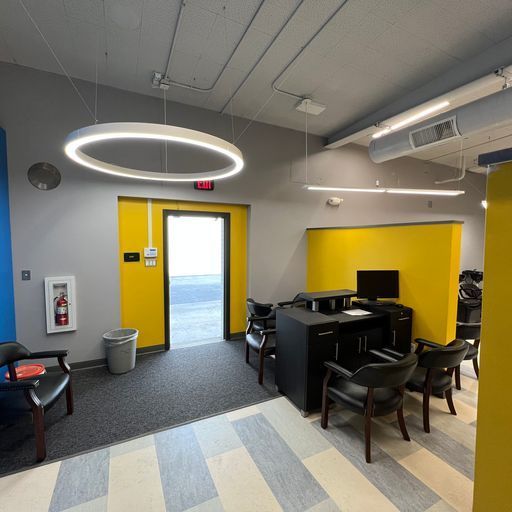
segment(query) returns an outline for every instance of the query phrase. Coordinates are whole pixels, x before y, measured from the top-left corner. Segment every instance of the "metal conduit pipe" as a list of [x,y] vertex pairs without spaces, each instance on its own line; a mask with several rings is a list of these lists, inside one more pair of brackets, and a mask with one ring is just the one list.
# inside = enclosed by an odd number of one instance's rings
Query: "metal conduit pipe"
[[300,100],[304,99],[304,96],[299,95],[279,88],[277,84],[280,79],[311,43],[322,31],[327,25],[341,10],[348,2],[348,0],[343,0],[342,2],[328,18],[324,22],[320,27],[307,42],[304,46],[301,47],[299,51],[295,56],[285,67],[279,75],[277,76],[272,84],[272,89],[276,92]]
[[246,83],[256,68],[258,66],[285,28],[295,15],[304,2],[306,0],[301,0],[298,4],[287,19],[286,19],[277,33],[268,44],[263,52],[248,72],[242,81],[236,89],[231,95],[222,108],[219,112],[223,114],[233,99],[238,93],[240,90]]
[[436,185],[454,182],[457,182],[461,181],[465,178],[466,172],[466,160],[465,156],[462,156],[461,168],[461,172],[460,176],[453,178],[443,180],[439,180],[434,182]]
[[197,87],[192,85],[186,84],[172,80],[169,76],[170,66],[176,43],[177,36],[181,23],[183,12],[183,8],[186,4],[185,0],[181,2],[173,36],[167,64],[165,69],[164,78],[168,79],[169,86],[170,85],[204,93],[213,91],[240,45],[243,41],[254,20],[260,11],[266,0],[261,0],[261,1],[242,34],[238,42],[226,61],[212,85],[206,88]]

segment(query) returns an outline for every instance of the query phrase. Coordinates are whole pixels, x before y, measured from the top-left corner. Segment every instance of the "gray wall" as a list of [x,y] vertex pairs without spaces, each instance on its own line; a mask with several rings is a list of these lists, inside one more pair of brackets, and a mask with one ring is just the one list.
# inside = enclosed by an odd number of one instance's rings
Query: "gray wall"
[[[191,184],[155,184],[110,178],[81,168],[68,161],[61,148],[68,132],[92,123],[70,85],[63,77],[7,64],[0,64],[0,123],[7,131],[18,340],[33,349],[71,348],[71,361],[102,358],[101,333],[118,325],[120,316],[117,217],[117,196],[132,196],[250,204],[249,237],[249,293],[257,299],[274,301],[291,297],[305,286],[306,241],[305,228],[310,227],[456,219],[464,220],[462,267],[482,268],[484,212],[479,205],[484,196],[485,179],[470,175],[464,182],[466,197],[434,199],[430,209],[426,197],[359,194],[343,194],[344,202],[340,208],[326,207],[326,199],[333,194],[305,191],[304,133],[257,123],[253,123],[238,143],[245,156],[246,167],[241,175],[218,183],[215,191],[209,194],[194,191]],[[329,185],[370,186],[379,178],[382,186],[432,187],[434,179],[451,175],[454,170],[406,158],[379,165],[370,162],[365,148],[351,146],[338,150],[324,150],[321,137],[309,137],[309,182]],[[75,274],[77,281],[78,332],[46,336],[45,325],[43,277]],[[162,122],[162,100],[100,86],[98,104],[99,122],[118,121]],[[230,119],[210,111],[170,102],[167,107],[168,123],[205,131],[230,139]],[[49,161],[60,169],[63,177],[61,186],[53,192],[39,192],[26,179],[27,168],[37,161]],[[162,149],[154,145],[140,148],[140,155],[132,157],[147,163],[147,168],[161,169]],[[120,145],[100,149],[102,154],[119,162],[127,154]],[[92,104],[94,85],[87,83],[78,83],[87,100]],[[32,280],[21,282],[21,269],[32,269]],[[235,119],[235,131],[239,134],[248,121]],[[172,166],[182,163],[172,150],[169,160]]]

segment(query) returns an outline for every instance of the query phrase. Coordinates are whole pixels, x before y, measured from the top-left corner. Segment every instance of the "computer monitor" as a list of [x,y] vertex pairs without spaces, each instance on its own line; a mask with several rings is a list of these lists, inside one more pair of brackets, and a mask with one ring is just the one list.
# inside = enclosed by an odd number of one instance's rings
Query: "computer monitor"
[[358,298],[364,298],[371,302],[378,303],[377,298],[399,298],[399,274],[398,270],[357,270],[357,294]]

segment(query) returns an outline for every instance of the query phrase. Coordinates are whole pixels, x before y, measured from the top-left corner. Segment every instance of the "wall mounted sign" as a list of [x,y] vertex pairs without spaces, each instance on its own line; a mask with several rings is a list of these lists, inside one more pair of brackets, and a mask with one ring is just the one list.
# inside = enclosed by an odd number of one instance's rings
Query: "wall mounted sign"
[[195,181],[194,184],[194,189],[197,190],[201,190],[210,191],[214,190],[215,186],[214,185],[214,180],[204,180],[202,181]]

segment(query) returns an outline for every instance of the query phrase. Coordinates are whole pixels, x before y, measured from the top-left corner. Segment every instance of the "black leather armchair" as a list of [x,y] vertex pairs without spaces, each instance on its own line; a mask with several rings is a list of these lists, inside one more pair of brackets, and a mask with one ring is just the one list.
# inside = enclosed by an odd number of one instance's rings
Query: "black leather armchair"
[[[418,366],[409,380],[406,385],[409,390],[423,393],[423,424],[425,432],[430,433],[429,412],[429,403],[431,394],[444,396],[446,400],[451,414],[456,415],[456,411],[453,403],[452,394],[452,378],[455,368],[460,365],[466,355],[468,350],[467,343],[463,340],[455,340],[446,346],[435,343],[424,339],[419,338],[415,340],[417,345],[416,354],[418,354]],[[423,353],[424,347],[428,347],[431,349]]]
[[[468,350],[464,360],[472,360],[473,366],[477,379],[479,378],[479,368],[478,359],[480,342],[481,328],[481,323],[457,323],[457,328],[456,333],[457,339],[465,340]],[[459,391],[461,387],[460,370],[460,365],[455,368],[455,377],[456,387]],[[472,345],[468,340],[474,340]]]
[[258,382],[261,386],[263,383],[264,367],[264,358],[274,356],[276,349],[276,333],[275,329],[268,329],[260,331],[256,331],[246,334],[245,351],[245,359],[246,363],[249,363],[250,348],[258,354]]
[[345,408],[365,417],[365,448],[366,462],[371,463],[371,417],[387,415],[396,411],[399,425],[404,440],[410,441],[403,414],[403,401],[405,384],[415,370],[419,358],[414,354],[407,354],[398,361],[379,351],[370,351],[375,355],[387,362],[369,364],[362,367],[353,373],[331,361],[323,363],[328,368],[323,384],[323,392],[321,426],[325,429],[328,425],[328,409],[330,400],[337,402]]
[[[67,413],[73,414],[73,399],[70,367],[65,361],[68,350],[56,351],[31,352],[21,344],[14,342],[0,344],[0,366],[8,365],[10,382],[0,382],[0,423],[12,423],[20,421],[31,421],[34,425],[36,444],[36,454],[38,463],[46,458],[46,449],[44,419],[44,415],[58,400],[64,392],[66,393]],[[53,372],[40,376],[35,379],[18,381],[14,363],[23,360],[43,359],[44,358],[57,358],[63,373]]]
[[249,315],[247,318],[247,323],[246,334],[250,334],[254,331],[259,331],[267,329],[274,329],[276,325],[276,317],[273,303],[260,303],[249,297],[246,302]]

